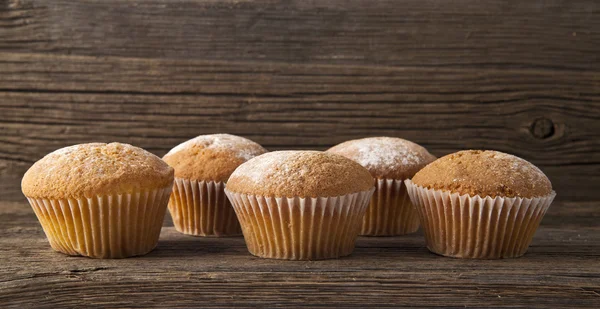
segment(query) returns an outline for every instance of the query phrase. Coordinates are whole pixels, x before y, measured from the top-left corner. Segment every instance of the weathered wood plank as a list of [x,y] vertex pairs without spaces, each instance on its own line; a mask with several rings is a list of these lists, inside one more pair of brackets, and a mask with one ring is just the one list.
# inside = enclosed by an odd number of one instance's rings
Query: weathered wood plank
[[101,56],[153,57],[187,59],[274,61],[297,63],[312,63],[410,66],[546,68],[591,70],[600,68],[598,49],[600,42],[599,3],[593,0],[549,1],[481,1],[463,0],[455,1],[415,0],[395,1],[389,0],[373,2],[368,0],[292,1],[257,0],[247,1],[181,0],[175,1],[153,0],[87,0],[83,1],[5,0],[0,3],[0,51],[44,52]]
[[600,79],[598,74],[574,71],[505,69],[382,68],[384,67],[142,59],[113,57],[59,56],[34,54],[0,53],[0,168],[4,171],[0,176],[0,199],[23,200],[19,192],[19,181],[28,166],[46,153],[70,144],[94,141],[118,141],[132,143],[161,155],[181,141],[200,134],[226,132],[248,136],[272,150],[295,148],[323,149],[347,139],[378,135],[400,136],[421,143],[438,156],[466,148],[496,149],[519,155],[542,167],[554,183],[560,199],[592,200],[600,197],[594,185],[600,181]]
[[171,307],[184,306],[220,307],[236,305],[280,307],[297,306],[324,307],[333,305],[355,307],[373,306],[506,307],[544,308],[550,307],[595,307],[600,299],[600,230],[596,222],[598,218],[598,203],[555,203],[550,209],[527,255],[518,259],[493,261],[451,259],[437,256],[426,251],[421,233],[403,237],[359,238],[355,253],[348,258],[310,262],[277,261],[256,258],[249,255],[241,238],[196,238],[179,234],[167,223],[162,234],[158,249],[144,257],[120,260],[98,260],[65,256],[51,250],[29,206],[24,203],[0,203],[0,257],[4,261],[0,266],[0,303],[2,307],[105,306],[147,307],[154,306]]

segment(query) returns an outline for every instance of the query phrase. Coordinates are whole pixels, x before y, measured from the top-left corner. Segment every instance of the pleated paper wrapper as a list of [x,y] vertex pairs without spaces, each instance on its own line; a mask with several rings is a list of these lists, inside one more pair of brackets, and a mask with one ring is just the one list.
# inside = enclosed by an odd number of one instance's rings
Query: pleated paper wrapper
[[547,196],[532,198],[485,197],[464,195],[441,190],[428,189],[414,184],[409,180],[405,180],[412,201],[419,213],[428,248],[431,252],[450,257],[488,259],[508,258],[519,257],[525,254],[542,219],[557,193],[553,192]]
[[392,179],[376,179],[376,189],[371,200],[364,217],[360,234],[366,236],[386,236],[403,235],[416,232],[418,230],[420,223],[417,211],[414,209],[406,188],[402,180]]
[[172,217],[176,230],[185,234],[197,236],[241,236],[242,232],[234,210],[231,205],[224,192],[225,183],[221,182],[191,180],[179,178],[175,178],[173,191],[169,203],[169,210]]
[[59,199],[55,200],[30,198],[28,199],[53,249],[69,255],[80,255],[95,258],[122,258],[143,255],[153,250],[157,245],[169,197],[172,187],[142,191],[129,194],[98,196],[93,198],[67,199]]
[[337,258],[351,254],[354,248],[356,239],[360,230],[363,217],[374,189],[335,197],[302,198],[296,197],[289,198],[257,196],[237,193],[224,190],[231,201],[242,227],[243,233],[249,252],[254,255],[265,258],[297,260],[313,260]]

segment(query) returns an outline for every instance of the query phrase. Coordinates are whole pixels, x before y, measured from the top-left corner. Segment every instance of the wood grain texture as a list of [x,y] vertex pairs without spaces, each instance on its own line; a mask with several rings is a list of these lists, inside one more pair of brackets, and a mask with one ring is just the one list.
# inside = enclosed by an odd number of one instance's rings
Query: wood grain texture
[[540,166],[550,177],[561,199],[593,200],[600,197],[594,185],[600,181],[600,80],[595,72],[571,71],[563,70],[559,76],[553,70],[413,68],[211,61],[44,55],[40,54],[1,53],[0,130],[0,165],[3,169],[1,199],[22,200],[18,183],[28,166],[50,151],[71,144],[95,141],[118,141],[131,143],[161,155],[178,143],[199,134],[222,132],[245,135],[272,150],[295,148],[324,149],[347,139],[379,135],[400,136],[422,144],[438,156],[466,148],[495,149],[516,154]]
[[465,260],[440,257],[428,252],[421,233],[399,237],[360,237],[355,252],[349,257],[336,260],[301,262],[260,259],[248,254],[242,238],[197,238],[177,233],[168,219],[162,232],[159,247],[147,256],[120,260],[97,260],[80,257],[68,257],[51,250],[29,206],[23,203],[1,202],[0,207],[0,292],[0,305],[4,308],[38,308],[95,306],[100,307],[211,307],[242,306],[282,307],[297,306],[320,307],[342,306],[349,307],[399,307],[449,307],[456,308],[490,306],[497,307],[546,308],[550,307],[595,308],[600,300],[600,230],[598,223],[598,202],[558,203],[552,205],[527,254],[523,258],[504,260]]
[[114,56],[191,59],[271,61],[336,64],[360,64],[406,66],[495,67],[518,67],[593,70],[600,68],[597,51],[600,40],[600,4],[595,0],[547,1],[477,1],[469,0],[447,1],[425,0],[384,1],[354,0],[307,1],[247,0],[179,0],[175,1],[153,0],[85,0],[79,1],[57,0],[4,0],[0,17],[0,50]]
[[600,21],[596,0],[557,1],[400,1],[286,1],[136,0],[80,1],[2,0],[0,8],[0,200],[23,200],[18,184],[27,167],[46,153],[63,146],[90,141],[121,141],[141,146],[161,155],[177,143],[199,134],[228,132],[252,138],[271,149],[307,148],[323,149],[347,139],[378,135],[400,136],[423,144],[438,156],[464,148],[490,148],[517,154],[542,167],[557,188],[559,200],[594,200],[600,198],[595,186],[600,176]]

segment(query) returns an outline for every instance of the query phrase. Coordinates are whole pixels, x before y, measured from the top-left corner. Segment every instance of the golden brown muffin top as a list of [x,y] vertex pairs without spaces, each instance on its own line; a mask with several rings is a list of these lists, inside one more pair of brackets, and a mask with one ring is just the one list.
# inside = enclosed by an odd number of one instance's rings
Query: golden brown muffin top
[[428,165],[416,174],[412,180],[414,184],[431,189],[444,190],[472,196],[478,195],[483,197],[487,196],[516,197],[528,198],[546,196],[552,192],[552,186],[549,180],[543,172],[531,163],[516,156],[496,151],[466,150],[450,154],[439,159]]
[[90,143],[71,146],[59,149],[47,155],[35,163],[25,174],[22,180],[22,190],[25,196],[32,198],[60,199],[73,198],[91,198],[99,195],[124,194],[146,189],[157,189],[171,186],[174,178],[174,170],[158,157],[140,148],[128,144],[114,143]]
[[225,182],[236,168],[241,164],[256,156],[260,155],[267,152],[262,146],[246,138],[228,134],[215,134],[211,135],[202,135],[187,141],[177,146],[168,152],[163,158],[167,163],[175,169],[175,177],[189,179],[208,181]]
[[317,151],[276,151],[261,155],[239,166],[233,173],[229,179],[226,187],[229,191],[254,195],[282,197],[333,197],[368,190],[374,186],[374,180],[368,171],[359,164],[340,155]]
[[422,168],[436,159],[436,157],[432,155],[423,147],[410,141],[399,138],[389,137],[373,137],[346,141],[327,150],[326,151],[342,155],[357,162],[369,170],[373,177],[377,178],[398,179],[405,179],[411,177]]

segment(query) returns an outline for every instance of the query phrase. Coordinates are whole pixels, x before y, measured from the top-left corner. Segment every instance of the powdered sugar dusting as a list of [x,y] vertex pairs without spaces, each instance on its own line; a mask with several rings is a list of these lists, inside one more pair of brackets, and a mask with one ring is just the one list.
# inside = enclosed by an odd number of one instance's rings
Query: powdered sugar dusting
[[226,150],[234,152],[238,157],[246,161],[254,157],[263,153],[264,149],[254,142],[245,138],[228,134],[215,134],[211,135],[202,135],[189,140],[178,145],[169,151],[166,155],[170,155],[183,150],[195,147],[201,147],[205,149],[222,150]]
[[[87,147],[93,144],[78,144],[76,145],[69,146],[62,148],[58,149],[48,154],[49,155],[66,156],[76,152],[83,147]],[[99,145],[103,145],[101,144],[99,143]]]
[[[381,137],[379,138],[367,138],[348,142],[347,147],[352,147],[354,155],[353,159],[363,166],[369,169],[374,168],[379,168],[383,167],[393,169],[409,166],[414,166],[422,164],[428,160],[431,156],[425,149],[418,145],[409,141],[397,138],[389,138]],[[344,146],[344,143],[339,146]]]
[[[66,195],[81,196],[92,196],[98,194],[97,190],[115,190],[119,192],[124,192],[136,186],[149,185],[165,185],[172,180],[173,169],[158,157],[143,149],[128,144],[116,143],[88,143],[61,148],[50,153],[35,163],[25,174],[22,182],[24,191],[37,196],[62,196]],[[122,182],[118,179],[128,180]]]
[[536,174],[541,175],[545,175],[539,168],[528,161],[516,156],[509,154],[501,152],[495,151],[486,151],[485,153],[491,157],[497,159],[502,160],[509,161],[508,168],[511,169],[510,173],[515,173],[535,175]]
[[[299,154],[297,151],[276,151],[274,152],[270,152],[260,156],[261,157],[254,158],[239,166],[233,173],[230,178],[242,176],[250,178],[253,183],[262,183],[269,178],[274,178],[281,179],[290,174],[292,170],[288,163],[290,162],[289,157]],[[300,173],[306,173],[306,170],[301,170]],[[303,169],[307,169],[307,167],[303,167]]]
[[353,192],[363,191],[373,187],[373,178],[369,172],[354,161],[339,155],[318,151],[297,150],[299,151],[279,151],[263,154],[240,165],[232,174],[227,182],[227,188],[231,191],[251,194],[286,197],[301,197],[338,196]]
[[[112,143],[108,144],[102,143],[88,143],[86,144],[78,144],[58,149],[48,154],[47,156],[54,156],[63,157],[68,160],[81,159],[86,159],[93,160],[106,157],[110,154],[115,155],[125,155],[132,154],[139,157],[146,158],[157,158],[155,155],[141,148],[133,146],[129,144],[121,143]],[[105,155],[95,156],[90,154],[99,153]]]
[[54,177],[63,177],[67,179],[73,178],[95,177],[100,180],[103,177],[110,177],[131,171],[136,171],[144,170],[153,171],[161,167],[167,170],[168,166],[153,154],[143,149],[128,144],[116,143],[104,144],[106,143],[89,143],[87,144],[79,144],[58,149],[48,154],[33,166],[37,166],[38,173],[42,178],[49,179],[54,179]]

